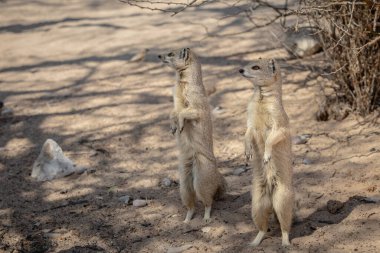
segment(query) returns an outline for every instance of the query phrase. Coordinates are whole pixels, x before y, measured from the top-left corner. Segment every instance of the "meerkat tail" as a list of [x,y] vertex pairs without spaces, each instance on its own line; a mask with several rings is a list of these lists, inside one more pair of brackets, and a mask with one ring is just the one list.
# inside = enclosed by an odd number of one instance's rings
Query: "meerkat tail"
[[215,200],[219,200],[223,198],[225,195],[227,191],[228,185],[226,180],[221,174],[221,182],[217,190],[214,198]]

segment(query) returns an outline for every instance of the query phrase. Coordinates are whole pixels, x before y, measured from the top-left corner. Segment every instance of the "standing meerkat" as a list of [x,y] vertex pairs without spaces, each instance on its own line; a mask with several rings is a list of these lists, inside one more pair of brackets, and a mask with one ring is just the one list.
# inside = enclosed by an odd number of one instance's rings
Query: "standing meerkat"
[[173,90],[174,104],[174,110],[170,113],[171,129],[172,133],[176,136],[177,145],[179,149],[180,194],[183,203],[187,209],[187,213],[184,222],[187,223],[191,220],[195,210],[196,197],[203,203],[205,207],[204,220],[208,222],[210,219],[211,208],[214,197],[220,197],[226,191],[226,181],[216,167],[216,161],[213,150],[213,139],[211,115],[207,97],[203,84],[202,79],[201,65],[196,55],[188,48],[181,49],[173,51],[167,54],[158,56],[162,61],[176,71],[176,83]]
[[248,106],[247,130],[245,136],[245,153],[248,160],[252,160],[253,171],[252,192],[252,217],[260,232],[250,244],[252,246],[256,246],[260,244],[268,228],[269,217],[273,210],[274,210],[280,224],[282,233],[282,246],[290,246],[289,236],[292,220],[294,196],[292,181],[292,165],[291,142],[288,117],[283,107],[282,100],[282,89],[281,72],[279,67],[273,59],[260,59],[251,63],[238,71],[254,84],[254,94],[250,100]]

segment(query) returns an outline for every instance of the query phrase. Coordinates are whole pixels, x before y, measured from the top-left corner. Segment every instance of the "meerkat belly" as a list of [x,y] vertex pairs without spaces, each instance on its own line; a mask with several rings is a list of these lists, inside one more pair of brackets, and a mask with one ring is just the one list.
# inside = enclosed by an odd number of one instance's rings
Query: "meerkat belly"
[[189,145],[195,158],[200,159],[199,155],[200,156],[209,160],[214,161],[215,159],[213,152],[212,131],[212,124],[209,119],[204,117],[200,117],[200,119],[189,122],[189,131],[186,132],[186,137]]
[[257,106],[255,112],[253,116],[253,126],[255,137],[259,151],[260,156],[262,156],[264,152],[265,148],[265,142],[269,135],[271,131],[272,126],[272,122],[268,116],[268,113],[266,109],[261,107],[262,106]]
[[263,158],[265,150],[265,146],[267,139],[271,132],[273,127],[273,123],[266,108],[259,105],[255,111],[253,123],[255,138],[257,145],[257,155],[255,159],[255,163],[256,169],[254,170],[255,178],[259,184],[263,186],[263,190],[267,192],[272,192],[274,188],[277,184],[278,175],[278,171],[276,168],[276,164],[272,161],[264,165],[263,162]]

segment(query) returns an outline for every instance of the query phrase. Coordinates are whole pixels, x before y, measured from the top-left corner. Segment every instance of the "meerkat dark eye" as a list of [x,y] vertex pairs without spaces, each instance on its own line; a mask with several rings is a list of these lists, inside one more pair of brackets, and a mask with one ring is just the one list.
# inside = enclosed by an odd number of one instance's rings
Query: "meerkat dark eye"
[[174,55],[174,53],[172,52],[168,54],[169,57],[173,57]]
[[252,66],[251,69],[254,70],[259,70],[261,68],[259,66],[255,65],[256,66]]

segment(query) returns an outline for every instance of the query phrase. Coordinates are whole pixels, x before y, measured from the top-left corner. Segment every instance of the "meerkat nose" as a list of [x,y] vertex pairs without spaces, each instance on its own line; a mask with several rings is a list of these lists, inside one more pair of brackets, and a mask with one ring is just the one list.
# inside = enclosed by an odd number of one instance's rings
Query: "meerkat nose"
[[160,55],[158,55],[158,58],[161,59],[163,57]]
[[244,73],[244,69],[240,69],[239,71],[242,75]]

